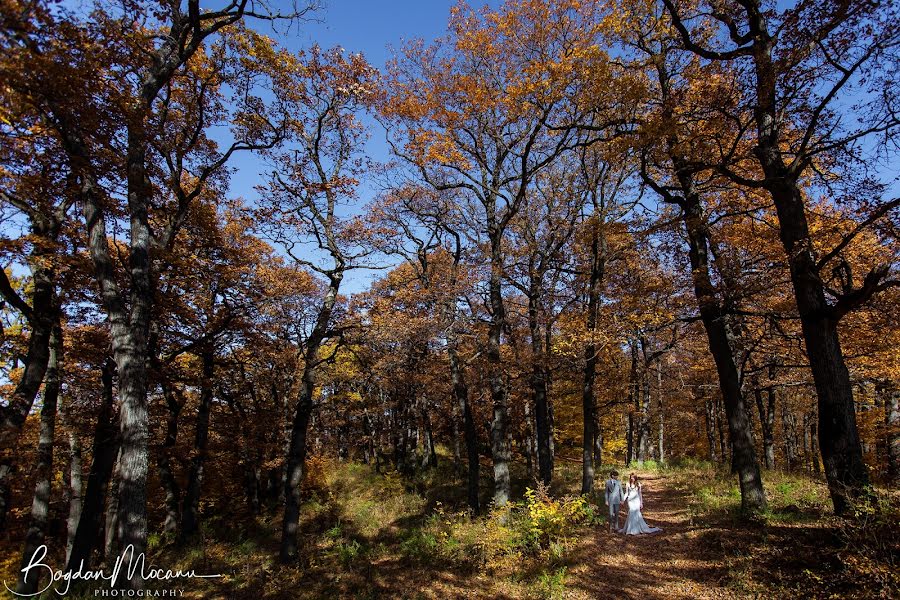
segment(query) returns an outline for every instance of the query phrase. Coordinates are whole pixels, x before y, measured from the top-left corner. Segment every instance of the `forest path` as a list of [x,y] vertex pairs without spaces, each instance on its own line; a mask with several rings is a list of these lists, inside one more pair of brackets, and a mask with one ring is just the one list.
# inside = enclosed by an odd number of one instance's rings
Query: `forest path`
[[[727,598],[740,596],[733,590],[721,586],[727,579],[728,564],[720,542],[722,531],[693,525],[688,504],[688,493],[670,476],[654,473],[637,472],[643,484],[644,506],[643,516],[651,527],[662,527],[662,532],[653,535],[627,536],[610,532],[604,525],[585,532],[567,558],[570,565],[566,578],[566,587],[573,597],[596,598],[658,598],[662,599]],[[624,522],[625,514],[619,517]]]

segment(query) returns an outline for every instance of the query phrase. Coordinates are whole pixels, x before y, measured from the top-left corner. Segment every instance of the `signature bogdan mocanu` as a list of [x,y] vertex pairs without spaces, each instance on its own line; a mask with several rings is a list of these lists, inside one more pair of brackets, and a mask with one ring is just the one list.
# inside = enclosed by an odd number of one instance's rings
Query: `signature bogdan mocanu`
[[136,555],[132,544],[127,546],[117,558],[110,574],[101,569],[91,570],[83,570],[83,560],[76,571],[58,570],[43,562],[47,554],[47,545],[41,545],[34,552],[29,562],[20,572],[27,578],[32,569],[44,569],[51,579],[44,588],[32,594],[19,594],[9,588],[4,580],[3,584],[7,591],[19,597],[27,597],[40,595],[59,582],[66,582],[63,589],[55,588],[56,593],[62,596],[67,594],[73,581],[109,581],[111,589],[118,579],[127,557],[127,569],[124,574],[126,580],[131,580],[137,572],[143,580],[167,581],[176,579],[219,578],[222,574],[198,574],[193,570],[174,570],[146,566],[146,558],[143,552]]

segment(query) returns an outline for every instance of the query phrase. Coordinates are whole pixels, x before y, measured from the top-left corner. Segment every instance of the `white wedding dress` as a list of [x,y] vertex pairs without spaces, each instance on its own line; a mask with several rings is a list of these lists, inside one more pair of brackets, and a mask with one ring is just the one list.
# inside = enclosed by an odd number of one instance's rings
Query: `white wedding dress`
[[628,515],[624,527],[618,531],[627,535],[651,534],[661,532],[661,528],[652,527],[648,526],[641,513],[642,503],[642,495],[640,486],[633,487],[628,485],[625,490],[625,501],[628,507]]

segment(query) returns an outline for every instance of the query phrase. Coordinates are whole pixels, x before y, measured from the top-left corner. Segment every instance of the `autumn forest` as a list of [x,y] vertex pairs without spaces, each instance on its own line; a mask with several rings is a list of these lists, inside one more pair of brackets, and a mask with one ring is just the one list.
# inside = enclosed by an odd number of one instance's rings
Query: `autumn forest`
[[[512,0],[440,6],[441,36],[382,40],[390,49],[384,64],[370,62],[349,37],[339,47],[304,41],[333,11],[316,0],[0,0],[0,575],[12,597],[56,597],[327,598],[889,598],[900,588],[900,5],[874,0]],[[638,537],[609,532],[606,490],[611,470],[639,476],[643,517],[662,532]],[[114,570],[117,561],[146,557],[146,568]],[[181,574],[167,579],[149,566]]]

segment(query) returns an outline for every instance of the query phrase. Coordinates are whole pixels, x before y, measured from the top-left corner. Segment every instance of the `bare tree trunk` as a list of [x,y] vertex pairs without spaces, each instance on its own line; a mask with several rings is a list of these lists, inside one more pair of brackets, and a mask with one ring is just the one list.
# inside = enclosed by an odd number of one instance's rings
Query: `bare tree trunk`
[[813,414],[809,424],[810,429],[811,451],[811,456],[812,470],[815,475],[819,475],[821,473],[820,460],[820,453],[818,443],[818,437],[817,433],[818,428],[817,419]]
[[796,447],[795,438],[796,434],[795,430],[796,428],[795,417],[788,409],[786,403],[782,403],[782,423],[785,455],[786,467],[787,471],[792,471],[796,464]]
[[550,439],[553,433],[549,426],[548,405],[548,389],[545,351],[539,318],[541,310],[540,297],[542,291],[537,284],[537,280],[533,277],[528,296],[528,318],[532,352],[532,363],[531,384],[535,415],[535,436],[539,478],[545,485],[549,485],[552,479],[552,462],[550,452]]
[[636,431],[635,414],[639,401],[639,383],[638,353],[637,342],[633,339],[629,339],[629,345],[631,357],[631,364],[629,374],[629,386],[628,409],[626,429],[626,465],[630,465],[636,459]]
[[175,475],[174,463],[180,415],[183,406],[183,402],[167,382],[162,382],[163,394],[167,404],[166,436],[159,457],[160,480],[165,493],[165,500],[166,514],[163,529],[165,533],[174,533],[178,531],[179,518],[181,510],[181,491]]
[[776,396],[774,387],[770,386],[766,390],[767,402],[763,400],[762,390],[757,386],[754,390],[755,399],[757,406],[762,431],[765,465],[766,469],[771,470],[775,468],[775,441],[774,436],[775,414],[775,400]]
[[437,466],[437,458],[434,441],[431,421],[424,397],[420,397],[420,408],[422,423],[423,434],[422,439],[422,468],[433,468]]
[[[701,199],[688,172],[677,158],[672,159],[684,197],[681,203],[683,221],[689,242],[689,252],[694,290],[707,338],[709,348],[715,362],[727,421],[732,453],[732,469],[737,472],[740,484],[743,512],[755,512],[765,508],[766,500],[750,428],[750,421],[741,390],[740,379],[735,361],[735,343],[728,322],[711,277],[709,255],[709,238]],[[723,432],[720,424],[720,441],[724,442]]]
[[[110,482],[109,488],[104,530],[104,556],[109,560],[118,553],[121,546],[121,541],[118,536],[119,504],[120,478],[119,459],[120,461],[121,449],[116,453],[115,465]],[[73,557],[76,556],[73,549]]]
[[57,323],[52,329],[41,414],[39,439],[37,451],[36,482],[31,512],[30,524],[26,534],[22,560],[22,570],[16,589],[17,595],[32,595],[37,592],[41,570],[27,568],[44,543],[49,517],[51,487],[53,476],[53,451],[55,426],[60,385],[60,371],[63,355],[61,326]]
[[201,352],[202,368],[201,388],[196,427],[194,449],[188,481],[185,493],[181,523],[181,539],[187,539],[199,530],[199,507],[206,460],[208,451],[208,442],[210,414],[213,394],[214,354],[212,347],[207,347]]
[[494,506],[505,506],[509,500],[511,489],[509,466],[510,452],[508,437],[508,397],[501,353],[501,336],[506,324],[505,310],[501,286],[503,271],[501,244],[502,232],[494,222],[495,216],[490,214],[489,235],[491,248],[490,261],[489,296],[491,312],[487,346],[488,378],[493,408],[493,416],[491,424],[491,446],[494,480]]
[[297,558],[297,539],[300,505],[300,487],[303,479],[307,449],[307,431],[313,410],[313,398],[316,372],[319,366],[319,352],[322,344],[325,340],[344,271],[338,270],[330,274],[330,284],[322,303],[314,326],[307,341],[303,357],[304,363],[300,384],[297,405],[295,409],[286,459],[286,473],[284,485],[284,510],[279,558],[282,564],[288,564]]
[[714,414],[714,405],[712,400],[707,398],[705,402],[705,413],[706,429],[709,451],[709,457],[711,462],[715,464],[719,462],[716,447],[716,422]]
[[97,418],[92,445],[92,460],[82,506],[81,517],[78,521],[67,564],[67,570],[77,571],[82,565],[88,569],[91,565],[91,556],[96,544],[103,516],[103,508],[106,497],[110,496],[107,508],[105,549],[107,557],[115,535],[115,516],[117,512],[117,503],[115,499],[118,493],[117,482],[114,488],[107,492],[119,451],[119,433],[113,410],[113,380],[115,372],[115,363],[108,358],[103,366],[101,374],[102,390],[102,402]]
[[646,354],[646,347],[644,347],[644,357],[642,364],[641,372],[639,413],[637,450],[639,462],[643,462],[649,459],[650,449],[651,421],[650,417],[651,403],[651,391]]
[[888,481],[892,487],[900,487],[900,390],[896,387],[891,387],[884,402],[888,472]]
[[524,441],[523,445],[527,471],[530,479],[535,480],[539,478],[537,467],[537,442],[534,421],[532,414],[533,396],[523,402],[524,420]]
[[665,428],[664,424],[665,418],[665,406],[663,397],[662,376],[662,360],[657,365],[658,413],[658,459],[661,463],[665,462],[664,432]]
[[66,563],[70,558],[78,525],[82,512],[83,491],[82,458],[82,452],[80,438],[74,431],[68,433],[70,448],[69,493],[69,503],[67,521]]
[[[50,346],[52,331],[56,321],[55,274],[51,267],[52,257],[48,256],[53,241],[46,241],[36,244],[29,261],[32,273],[32,292],[31,305],[27,307],[11,286],[5,273],[0,273],[0,294],[6,302],[14,306],[20,306],[31,329],[23,372],[6,405],[0,407],[0,532],[4,529],[9,506],[10,494],[9,480],[14,470],[14,458],[17,453],[15,448],[19,435],[44,379],[50,355]],[[31,231],[39,236],[55,238],[55,234],[45,231],[46,227],[35,225]]]
[[465,378],[458,356],[455,336],[451,332],[447,349],[449,359],[453,392],[463,418],[463,427],[467,457],[467,490],[469,506],[474,515],[479,512],[479,489],[480,469],[477,433],[469,401],[469,393]]

